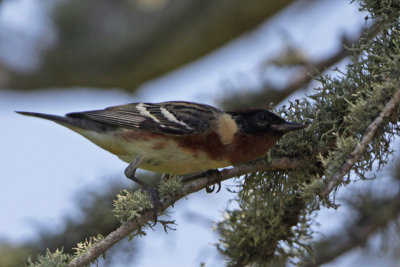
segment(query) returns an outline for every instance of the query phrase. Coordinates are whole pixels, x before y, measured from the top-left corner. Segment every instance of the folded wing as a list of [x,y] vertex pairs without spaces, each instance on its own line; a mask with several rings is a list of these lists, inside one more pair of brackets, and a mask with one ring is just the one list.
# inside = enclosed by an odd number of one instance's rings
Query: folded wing
[[175,102],[149,103],[134,103],[125,105],[110,107],[103,110],[97,110],[91,111],[70,113],[65,116],[75,118],[82,118],[129,129],[138,129],[147,130],[152,132],[176,135],[194,134],[206,131],[210,129],[211,123],[223,112],[211,106],[189,102],[183,102],[173,101]]

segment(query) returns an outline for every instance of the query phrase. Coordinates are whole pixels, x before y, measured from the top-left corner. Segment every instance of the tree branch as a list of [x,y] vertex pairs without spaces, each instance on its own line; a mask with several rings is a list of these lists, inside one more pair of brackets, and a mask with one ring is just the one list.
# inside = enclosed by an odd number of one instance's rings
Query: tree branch
[[[279,241],[285,241],[293,239],[294,233],[291,228],[300,222],[301,217],[300,215],[308,203],[312,202],[318,195],[322,198],[328,196],[342,181],[343,176],[350,171],[354,164],[358,161],[373,137],[378,133],[377,129],[385,123],[385,119],[389,117],[395,110],[396,105],[400,102],[400,88],[396,88],[390,101],[386,96],[382,103],[384,107],[375,119],[371,118],[370,123],[366,128],[362,139],[360,143],[348,156],[350,157],[334,176],[334,180],[329,179],[327,184],[323,185],[322,190],[312,187],[313,192],[295,197],[286,196],[280,198],[284,204],[280,204],[285,208],[280,209],[279,215],[272,218],[280,222],[271,227],[268,223],[262,229],[252,230],[258,234],[262,234],[266,227],[270,227],[268,236],[263,236],[263,243],[268,244],[264,246],[260,245],[248,248],[242,245],[236,245],[236,243],[241,237],[250,233],[250,231],[244,230],[238,230],[257,217],[252,217],[252,210],[240,212],[246,213],[242,217],[250,217],[244,223],[241,216],[239,219],[230,219],[221,229],[225,226],[228,230],[223,233],[223,243],[227,243],[229,248],[222,252],[232,261],[232,266],[242,266],[257,262],[267,262],[275,257]],[[314,157],[303,163],[302,167],[309,163],[308,169],[317,171],[320,178],[324,175],[324,168],[320,167],[321,162]],[[320,146],[320,153],[324,154],[330,151],[336,150],[334,146]],[[251,238],[247,238],[251,240],[243,243],[252,246]],[[299,183],[294,183],[292,187],[297,188]],[[240,250],[240,256],[236,255],[237,250]],[[289,191],[293,194],[292,190],[286,188],[286,192]],[[229,215],[235,216],[234,210]],[[242,198],[240,201],[247,201]],[[262,246],[262,251],[258,248]],[[267,221],[269,217],[264,218]]]
[[[263,161],[239,165],[235,167],[224,169],[217,173],[196,176],[183,185],[183,193],[176,196],[169,195],[162,199],[160,203],[159,212],[163,211],[174,204],[178,200],[185,197],[206,187],[233,177],[237,177],[249,173],[261,170],[265,171],[270,169],[270,171],[292,169],[300,166],[303,160],[286,158],[281,158],[270,163]],[[138,230],[147,223],[153,219],[154,215],[153,210],[148,210],[143,213],[141,217],[134,221],[125,222],[101,241],[90,248],[88,252],[74,259],[69,265],[71,267],[85,266],[99,257],[115,244],[133,232]]]
[[[281,158],[271,163],[259,162],[248,164],[243,164],[233,168],[223,169],[219,174],[203,174],[195,177],[183,185],[182,194],[175,196],[169,195],[162,199],[159,208],[159,212],[163,211],[174,204],[178,200],[194,192],[196,192],[208,186],[230,178],[239,176],[244,174],[262,170],[277,171],[275,170],[292,169],[298,167],[303,163],[305,159],[299,159]],[[361,141],[350,155],[350,157],[340,169],[328,182],[325,188],[319,196],[327,197],[333,189],[342,181],[343,176],[347,174],[359,159],[376,132],[378,128],[384,121],[394,110],[397,105],[400,101],[400,89],[398,89],[379,115],[367,128]],[[86,253],[73,260],[70,264],[71,267],[83,266],[93,261],[106,252],[108,249],[131,233],[138,230],[148,222],[153,219],[153,212],[150,210],[143,213],[141,217],[135,221],[124,222],[118,229],[111,233],[102,241],[95,245]]]
[[359,159],[363,153],[374,136],[379,126],[383,123],[385,119],[389,117],[397,105],[400,101],[400,87],[386,105],[379,115],[367,128],[365,132],[364,136],[362,140],[350,154],[350,156],[336,174],[332,178],[328,180],[327,184],[324,189],[319,195],[324,198],[328,196],[331,191],[335,189],[337,185],[341,183],[344,176],[350,171],[353,166]]

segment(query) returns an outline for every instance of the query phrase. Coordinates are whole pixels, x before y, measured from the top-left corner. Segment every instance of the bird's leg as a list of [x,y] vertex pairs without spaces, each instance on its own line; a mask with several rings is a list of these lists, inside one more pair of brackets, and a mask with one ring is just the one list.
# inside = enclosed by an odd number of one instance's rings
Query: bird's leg
[[124,172],[126,176],[126,177],[135,182],[141,186],[143,190],[147,191],[150,195],[154,210],[154,226],[157,222],[157,219],[159,203],[159,198],[155,189],[151,186],[136,177],[135,176],[136,170],[138,167],[142,159],[141,157],[137,157],[131,162],[125,170]]
[[161,176],[161,180],[160,178],[161,181],[170,179],[171,178],[171,174],[169,174],[163,173]]

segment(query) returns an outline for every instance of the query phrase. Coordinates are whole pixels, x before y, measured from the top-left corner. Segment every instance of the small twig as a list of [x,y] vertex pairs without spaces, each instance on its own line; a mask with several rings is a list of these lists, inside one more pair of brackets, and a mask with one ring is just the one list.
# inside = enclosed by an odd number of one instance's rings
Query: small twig
[[367,128],[361,141],[356,147],[350,154],[350,156],[335,175],[330,179],[324,189],[319,195],[324,198],[328,196],[332,190],[334,190],[337,185],[342,182],[343,177],[349,172],[353,166],[359,159],[365,150],[375,134],[380,124],[382,124],[385,119],[390,116],[390,115],[400,101],[400,87],[386,105],[379,115]]
[[[292,169],[300,166],[303,161],[302,160],[286,158],[281,158],[271,163],[261,162],[245,164],[242,164],[232,168],[224,169],[218,173],[211,174],[206,176],[199,176],[183,185],[182,194],[173,196],[168,195],[160,201],[159,212],[163,211],[174,204],[178,200],[185,197],[190,194],[198,191],[208,186],[230,178],[240,176],[244,174],[262,170],[277,170]],[[154,214],[152,210],[148,210],[143,213],[141,217],[134,221],[125,222],[119,227],[108,235],[101,241],[89,249],[87,253],[83,254],[71,261],[69,265],[71,267],[85,266],[92,262],[104,253],[115,244],[133,232],[138,230],[149,221],[153,220]]]

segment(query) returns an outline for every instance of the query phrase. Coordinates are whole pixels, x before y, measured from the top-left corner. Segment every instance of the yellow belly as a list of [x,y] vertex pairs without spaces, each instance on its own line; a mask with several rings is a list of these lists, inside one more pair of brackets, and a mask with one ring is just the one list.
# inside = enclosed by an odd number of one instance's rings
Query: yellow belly
[[222,167],[231,166],[230,162],[226,160],[210,160],[205,152],[199,151],[195,153],[192,151],[183,149],[179,147],[172,141],[166,142],[160,139],[142,140],[136,140],[128,141],[115,133],[115,135],[96,133],[96,132],[73,128],[73,130],[79,133],[97,145],[110,152],[116,155],[125,162],[130,163],[138,157],[142,158],[139,168],[159,173],[175,174],[179,175],[197,173],[203,171]]
[[[132,153],[118,157],[126,162],[131,162],[138,156],[143,156],[140,166],[140,168],[158,173],[165,173],[179,175],[197,173],[203,171],[232,165],[228,161],[222,160],[210,160],[204,152],[198,152],[195,154],[190,151],[186,151],[179,148],[174,144],[172,142],[162,149],[154,150],[154,142],[147,142],[139,144],[126,144],[127,150],[134,152]],[[138,153],[133,151],[141,151]]]

